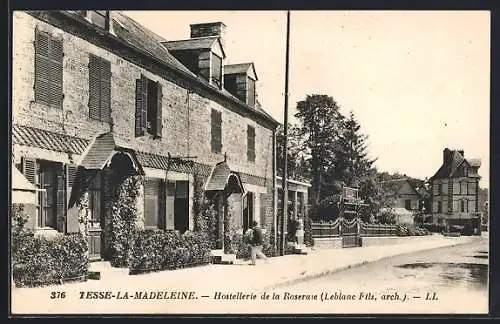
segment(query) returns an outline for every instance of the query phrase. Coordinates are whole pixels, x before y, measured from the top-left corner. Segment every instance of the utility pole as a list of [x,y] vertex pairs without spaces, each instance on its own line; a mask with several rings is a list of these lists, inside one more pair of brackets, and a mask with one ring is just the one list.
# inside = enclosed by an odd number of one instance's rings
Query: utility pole
[[287,22],[286,45],[285,82],[285,88],[284,117],[284,126],[283,149],[284,151],[282,183],[283,197],[283,204],[280,227],[280,255],[283,256],[285,251],[285,223],[287,219],[288,200],[287,171],[287,164],[288,160],[287,155],[288,152],[287,147],[288,123],[288,90],[289,68],[289,51],[290,29],[290,11],[287,11]]

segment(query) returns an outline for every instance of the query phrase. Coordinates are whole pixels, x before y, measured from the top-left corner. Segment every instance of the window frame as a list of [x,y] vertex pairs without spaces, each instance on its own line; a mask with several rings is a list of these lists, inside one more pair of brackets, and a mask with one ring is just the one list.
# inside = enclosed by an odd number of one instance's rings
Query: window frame
[[222,137],[222,112],[219,111],[215,109],[211,109],[211,153],[219,154],[222,153],[222,148],[223,144]]

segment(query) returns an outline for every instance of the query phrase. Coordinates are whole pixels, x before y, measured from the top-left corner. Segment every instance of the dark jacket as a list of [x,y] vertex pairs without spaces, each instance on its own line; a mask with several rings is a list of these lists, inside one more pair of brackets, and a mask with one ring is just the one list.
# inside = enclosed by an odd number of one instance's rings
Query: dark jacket
[[261,228],[257,227],[254,227],[253,230],[252,245],[255,246],[259,246],[263,245],[263,237]]

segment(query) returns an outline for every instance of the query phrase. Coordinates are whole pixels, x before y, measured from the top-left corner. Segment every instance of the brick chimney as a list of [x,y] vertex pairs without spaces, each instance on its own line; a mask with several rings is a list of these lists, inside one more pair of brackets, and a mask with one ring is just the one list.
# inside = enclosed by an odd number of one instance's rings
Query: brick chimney
[[446,148],[443,151],[443,163],[445,164],[449,163],[452,159],[452,155],[453,153],[450,149]]
[[212,36],[218,36],[220,40],[223,47],[224,47],[224,38],[226,26],[223,22],[211,22],[209,23],[199,23],[190,25],[191,31],[191,38],[207,37]]

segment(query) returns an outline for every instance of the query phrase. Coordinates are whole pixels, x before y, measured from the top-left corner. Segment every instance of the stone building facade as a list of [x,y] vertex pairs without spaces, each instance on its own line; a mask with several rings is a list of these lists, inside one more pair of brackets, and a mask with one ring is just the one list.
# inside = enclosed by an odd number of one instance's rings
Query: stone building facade
[[193,24],[191,38],[180,42],[188,43],[182,51],[168,51],[169,43],[120,12],[108,11],[48,11],[26,12],[18,11],[13,13],[12,90],[12,144],[13,164],[39,189],[36,211],[28,225],[37,231],[70,233],[78,230],[78,202],[82,195],[88,197],[88,216],[91,220],[91,255],[98,259],[102,257],[106,224],[112,214],[109,193],[113,186],[112,177],[126,169],[144,179],[137,202],[141,227],[171,230],[196,230],[194,198],[196,179],[200,178],[207,193],[228,201],[230,212],[220,209],[219,234],[223,235],[223,217],[230,217],[231,225],[242,230],[250,219],[260,219],[264,228],[271,228],[275,222],[275,131],[278,124],[255,100],[255,69],[231,69],[231,75],[238,74],[249,81],[225,86],[224,77],[223,23]]

